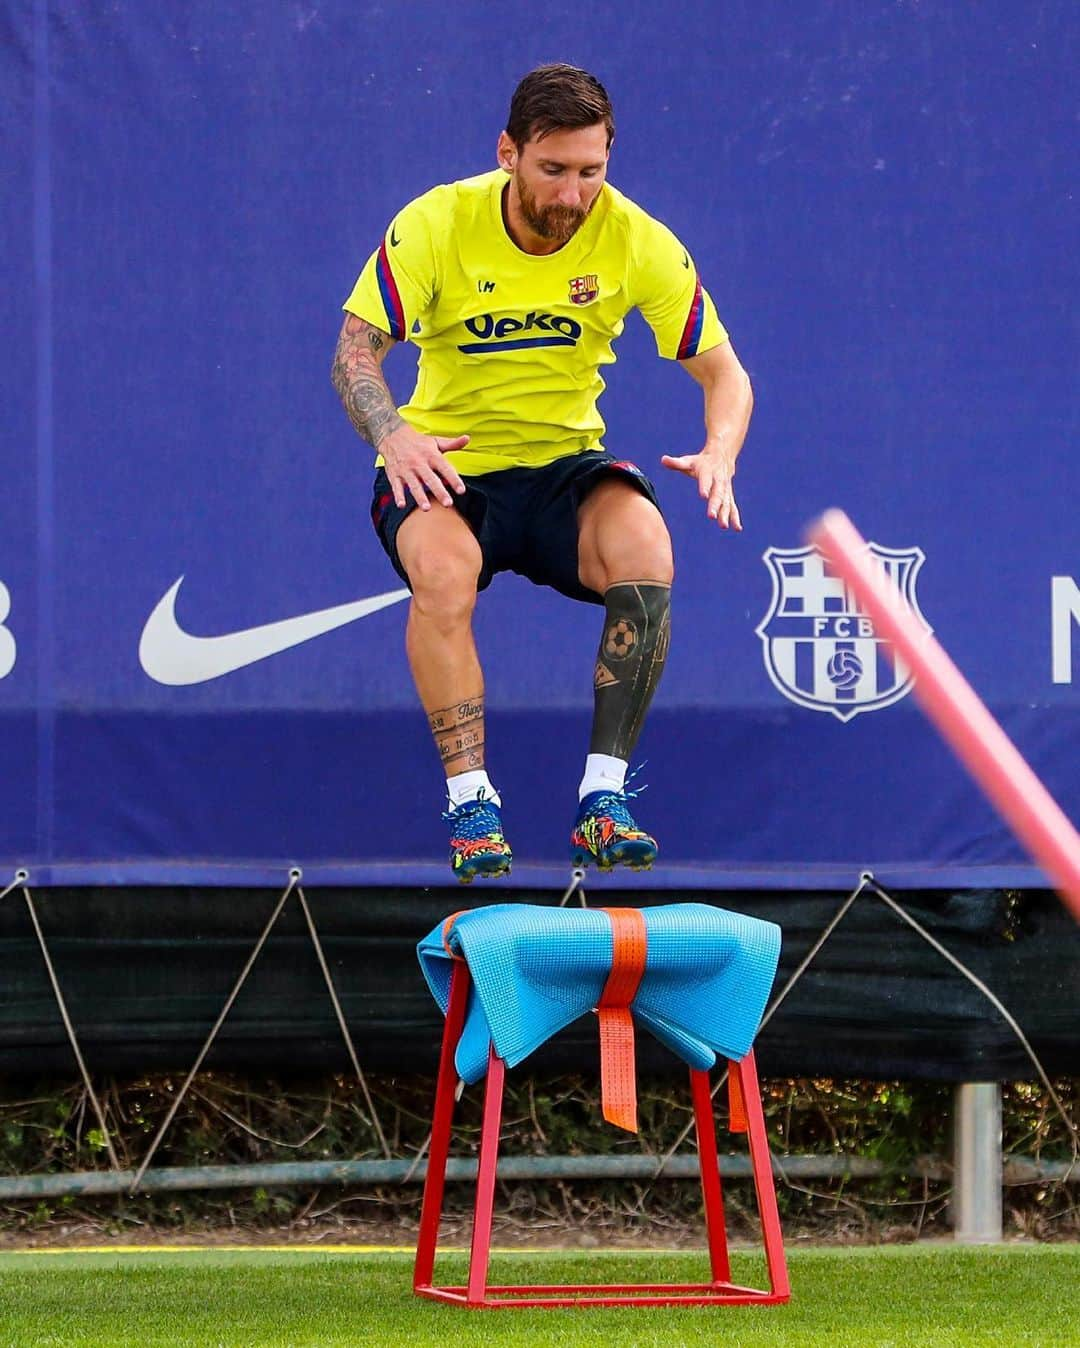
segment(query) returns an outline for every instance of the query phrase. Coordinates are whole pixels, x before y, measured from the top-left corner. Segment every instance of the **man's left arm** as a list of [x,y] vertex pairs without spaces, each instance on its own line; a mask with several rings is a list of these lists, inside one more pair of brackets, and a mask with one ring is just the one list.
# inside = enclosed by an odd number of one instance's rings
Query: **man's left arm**
[[700,496],[707,501],[707,514],[723,528],[742,529],[741,515],[734,496],[733,483],[736,461],[746,436],[753,405],[751,383],[728,340],[704,352],[679,361],[704,391],[706,438],[704,446],[698,454],[679,456],[663,455],[661,461],[663,466],[695,478]]

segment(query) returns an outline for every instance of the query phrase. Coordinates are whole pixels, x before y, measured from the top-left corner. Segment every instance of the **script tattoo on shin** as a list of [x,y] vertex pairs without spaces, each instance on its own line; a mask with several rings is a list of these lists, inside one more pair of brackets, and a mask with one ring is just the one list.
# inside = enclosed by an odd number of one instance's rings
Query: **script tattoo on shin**
[[628,760],[636,744],[649,706],[663,670],[670,642],[670,586],[651,582],[625,582],[613,586],[604,593],[606,616],[594,673],[594,712],[590,751]]
[[429,713],[429,723],[447,776],[484,767],[484,700],[481,694]]
[[392,395],[382,374],[376,355],[392,342],[389,335],[351,313],[346,319],[339,337],[331,372],[331,378],[354,427],[363,438],[375,447],[391,432],[404,424],[395,407]]

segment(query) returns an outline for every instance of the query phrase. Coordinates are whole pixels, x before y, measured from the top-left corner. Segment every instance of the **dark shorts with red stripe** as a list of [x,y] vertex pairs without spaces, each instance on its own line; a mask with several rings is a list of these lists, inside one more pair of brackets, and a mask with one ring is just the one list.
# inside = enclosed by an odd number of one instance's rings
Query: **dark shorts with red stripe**
[[[573,598],[603,604],[602,596],[582,585],[578,577],[578,508],[590,490],[607,476],[620,476],[660,509],[653,485],[637,466],[603,451],[587,451],[563,457],[541,468],[512,468],[478,476],[463,476],[466,492],[454,498],[454,506],[469,524],[480,545],[483,559],[477,589],[486,589],[495,573],[509,570]],[[398,574],[407,585],[410,581],[398,554],[395,538],[402,523],[417,506],[408,492],[405,508],[396,506],[386,473],[381,467],[376,473],[371,514],[378,537]]]

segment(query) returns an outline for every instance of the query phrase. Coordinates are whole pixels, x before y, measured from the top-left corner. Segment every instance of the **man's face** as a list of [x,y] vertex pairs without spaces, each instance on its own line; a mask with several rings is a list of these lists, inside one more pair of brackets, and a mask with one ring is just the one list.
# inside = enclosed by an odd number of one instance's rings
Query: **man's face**
[[523,221],[538,238],[565,244],[583,224],[594,204],[605,180],[608,155],[606,128],[602,122],[590,127],[573,130],[556,130],[539,140],[531,139],[519,149],[504,131],[500,138],[499,161],[510,173]]

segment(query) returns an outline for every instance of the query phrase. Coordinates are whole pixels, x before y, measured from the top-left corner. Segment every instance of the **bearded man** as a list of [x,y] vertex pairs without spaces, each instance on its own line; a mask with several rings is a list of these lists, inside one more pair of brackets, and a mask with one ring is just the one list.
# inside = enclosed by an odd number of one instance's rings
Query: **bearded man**
[[[486,772],[483,674],[471,630],[476,598],[498,571],[509,570],[605,611],[593,678],[595,712],[569,847],[575,865],[651,867],[658,844],[632,817],[626,770],[669,651],[672,545],[651,482],[634,463],[605,449],[597,403],[627,311],[637,306],[652,329],[660,356],[677,360],[704,390],[705,439],[700,452],[659,458],[662,465],[695,480],[709,518],[723,528],[742,528],[731,482],[752,409],[751,386],[687,251],[669,230],[605,181],[615,125],[608,95],[594,75],[560,63],[536,68],[517,86],[497,149],[497,170],[432,189],[399,211],[347,300],[331,377],[354,427],[377,451],[372,517],[381,544],[412,594],[405,642],[412,673],[446,773],[451,868],[460,881],[509,872],[512,854],[502,823],[502,801]],[[380,369],[390,348],[410,338],[420,349],[416,387],[407,405],[397,408]]]

